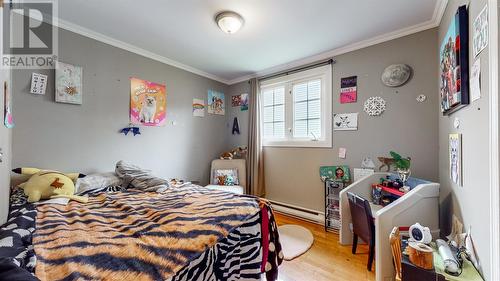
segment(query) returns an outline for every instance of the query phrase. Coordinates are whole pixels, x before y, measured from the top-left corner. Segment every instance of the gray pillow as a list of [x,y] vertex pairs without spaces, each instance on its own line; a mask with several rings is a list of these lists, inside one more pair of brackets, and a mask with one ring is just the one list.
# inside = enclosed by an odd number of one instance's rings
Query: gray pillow
[[108,172],[104,173],[99,173],[87,175],[86,177],[77,179],[75,186],[75,194],[79,194],[84,193],[91,190],[104,188],[110,186],[119,186],[122,182],[120,178],[113,172]]
[[118,176],[122,179],[122,185],[126,188],[131,187],[143,190],[144,191],[156,191],[160,192],[164,190],[170,186],[167,180],[157,177],[152,174],[150,170],[143,169],[139,167],[129,163],[122,161],[117,162],[115,171]]

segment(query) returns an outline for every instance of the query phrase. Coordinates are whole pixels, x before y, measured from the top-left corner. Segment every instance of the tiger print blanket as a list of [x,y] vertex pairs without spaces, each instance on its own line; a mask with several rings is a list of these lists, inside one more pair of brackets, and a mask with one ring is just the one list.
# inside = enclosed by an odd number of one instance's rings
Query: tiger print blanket
[[[87,205],[72,201],[66,206],[49,204],[37,206],[36,231],[33,237],[34,250],[37,256],[36,276],[42,280],[178,280],[181,272],[186,280],[194,280],[188,266],[198,259],[205,258],[206,254],[213,252],[219,241],[226,241],[235,233],[242,230],[242,226],[249,220],[259,220],[259,203],[255,198],[240,196],[230,193],[214,191],[198,187],[177,189],[169,188],[163,193],[137,191],[132,189],[124,192],[104,193],[89,198]],[[254,229],[238,239],[243,241],[246,235],[250,240],[259,242],[256,246],[248,247],[245,251],[260,262],[253,268],[254,276],[259,276],[262,257],[260,231]],[[223,276],[215,276],[209,280],[225,280]],[[234,251],[241,252],[242,248]],[[201,277],[195,279],[205,279]]]

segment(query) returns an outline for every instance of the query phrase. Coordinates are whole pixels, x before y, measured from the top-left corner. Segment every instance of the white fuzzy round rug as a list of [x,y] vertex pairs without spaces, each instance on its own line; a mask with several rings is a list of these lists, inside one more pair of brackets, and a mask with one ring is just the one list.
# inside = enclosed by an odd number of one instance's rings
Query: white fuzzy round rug
[[312,245],[314,240],[312,233],[307,229],[301,226],[297,225],[284,225],[278,227],[279,236],[285,260],[291,260],[301,255],[307,251]]

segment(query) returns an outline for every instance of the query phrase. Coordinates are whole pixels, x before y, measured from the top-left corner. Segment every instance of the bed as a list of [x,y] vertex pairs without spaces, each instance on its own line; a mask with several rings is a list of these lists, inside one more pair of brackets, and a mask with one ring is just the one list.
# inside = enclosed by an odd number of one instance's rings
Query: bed
[[278,266],[282,260],[281,246],[272,210],[267,202],[255,197],[208,189],[194,185],[185,186],[180,188],[166,187],[151,191],[146,188],[132,188],[129,183],[135,179],[129,176],[127,187],[109,187],[89,193],[89,202],[85,204],[71,201],[68,205],[46,204],[35,206],[27,202],[22,190],[15,190],[12,194],[9,220],[0,230],[0,279],[5,280],[224,280],[260,280],[264,272],[268,281],[278,279]]

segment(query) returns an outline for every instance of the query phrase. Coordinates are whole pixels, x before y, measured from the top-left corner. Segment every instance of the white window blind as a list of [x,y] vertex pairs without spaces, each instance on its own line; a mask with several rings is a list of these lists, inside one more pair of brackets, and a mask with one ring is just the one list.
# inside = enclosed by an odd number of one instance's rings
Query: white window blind
[[310,147],[332,147],[332,98],[331,65],[327,65],[267,80],[260,83],[261,105],[261,119],[263,146]]
[[294,102],[294,137],[319,139],[321,136],[321,80],[317,79],[308,81],[293,85],[293,91],[292,91]]
[[285,138],[285,88],[282,86],[279,87],[273,88],[265,90],[262,94],[263,104],[263,132],[264,138]]

